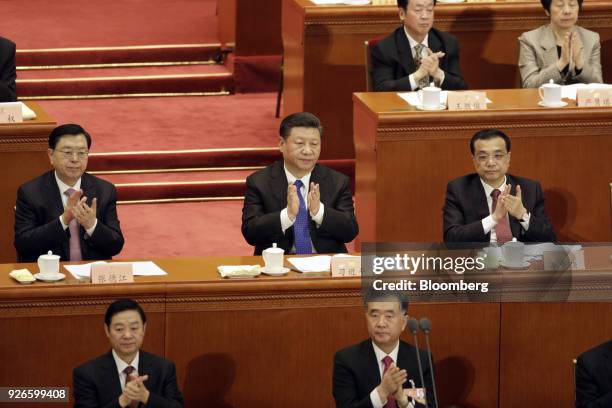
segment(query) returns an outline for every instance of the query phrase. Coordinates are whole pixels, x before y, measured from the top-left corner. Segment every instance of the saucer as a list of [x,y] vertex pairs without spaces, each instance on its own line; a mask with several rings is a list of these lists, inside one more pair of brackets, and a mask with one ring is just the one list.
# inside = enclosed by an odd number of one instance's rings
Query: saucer
[[568,105],[568,103],[564,101],[561,101],[557,103],[550,104],[546,103],[543,101],[539,101],[538,104],[539,106],[544,107],[553,108],[557,108],[564,107]]
[[504,263],[506,262],[502,260],[500,264],[502,266],[505,268],[512,269],[526,269],[529,267],[530,263],[527,261],[522,261],[524,262],[520,265],[511,265]]
[[264,274],[271,276],[282,276],[287,274],[290,270],[290,268],[284,267],[283,267],[281,272],[275,273],[269,272],[265,266],[261,268],[261,272]]
[[428,111],[435,111],[444,110],[446,109],[446,105],[444,104],[440,104],[436,107],[430,107],[422,105],[418,105],[415,107],[419,110]]
[[42,275],[38,273],[33,276],[37,279],[46,282],[52,282],[59,281],[65,279],[65,275],[62,273],[60,273],[52,275]]

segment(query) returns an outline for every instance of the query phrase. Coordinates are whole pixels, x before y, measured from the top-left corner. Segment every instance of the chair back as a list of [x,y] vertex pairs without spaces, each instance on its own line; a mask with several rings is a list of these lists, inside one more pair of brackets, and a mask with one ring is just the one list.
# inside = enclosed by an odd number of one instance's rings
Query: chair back
[[374,92],[374,87],[373,82],[371,74],[371,48],[376,45],[379,41],[379,39],[371,39],[364,42],[365,66],[366,90],[368,92]]

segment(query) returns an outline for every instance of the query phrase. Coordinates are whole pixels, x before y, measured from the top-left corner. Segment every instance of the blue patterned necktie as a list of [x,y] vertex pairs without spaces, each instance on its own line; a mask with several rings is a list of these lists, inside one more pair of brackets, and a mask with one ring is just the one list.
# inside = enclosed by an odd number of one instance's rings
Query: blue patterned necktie
[[301,180],[296,180],[294,183],[297,189],[297,193],[299,201],[299,210],[293,226],[295,250],[296,254],[312,254],[312,248],[309,227],[309,220],[308,213],[304,199],[301,193],[301,189],[304,185]]

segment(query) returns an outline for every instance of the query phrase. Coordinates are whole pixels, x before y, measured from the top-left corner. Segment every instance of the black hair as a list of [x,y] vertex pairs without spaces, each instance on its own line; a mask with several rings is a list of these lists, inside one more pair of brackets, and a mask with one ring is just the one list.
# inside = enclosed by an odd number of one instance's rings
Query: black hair
[[506,134],[501,131],[497,129],[485,129],[478,132],[471,138],[470,143],[470,150],[473,156],[475,152],[475,142],[478,140],[488,140],[496,137],[500,137],[504,140],[506,147],[507,152],[510,152],[511,148],[511,140]]
[[79,125],[75,124],[65,124],[56,127],[51,133],[49,137],[48,144],[50,149],[54,149],[59,142],[62,137],[67,136],[76,136],[82,134],[86,138],[88,150],[91,146],[92,140],[88,132]]
[[144,311],[138,303],[131,299],[123,298],[117,300],[110,304],[106,311],[104,319],[106,327],[110,327],[111,322],[113,316],[124,311],[130,310],[134,310],[138,312],[142,320],[143,324],[146,323],[146,315]]
[[312,128],[316,128],[321,136],[323,129],[320,120],[316,116],[311,113],[307,112],[299,112],[290,115],[284,118],[280,124],[279,133],[280,137],[285,139],[291,134],[291,130],[296,127]]
[[396,291],[385,291],[375,290],[374,288],[370,288],[363,294],[364,298],[364,307],[367,309],[369,302],[374,302],[397,301],[400,305],[400,309],[403,313],[407,313],[409,304],[408,297],[404,293]]
[[[541,3],[543,8],[550,13],[550,11],[551,5],[554,0],[540,0]],[[583,0],[578,0],[579,10],[582,10],[582,6]],[[399,1],[401,0],[397,0]]]
[[[398,8],[400,8],[406,10],[409,3],[409,0],[397,0],[397,4]],[[434,7],[436,4],[436,0],[433,0]]]

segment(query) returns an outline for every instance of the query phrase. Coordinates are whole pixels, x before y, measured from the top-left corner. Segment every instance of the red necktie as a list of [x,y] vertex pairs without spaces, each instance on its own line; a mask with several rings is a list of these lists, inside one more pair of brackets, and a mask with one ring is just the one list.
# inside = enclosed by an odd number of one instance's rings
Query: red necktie
[[[512,241],[512,233],[510,227],[508,216],[506,215],[498,222],[495,228],[497,239],[497,244],[503,244],[509,241]],[[497,204],[498,198],[501,193],[500,189],[495,189],[491,192],[492,202],[492,209],[491,214],[495,211]]]
[[[135,372],[135,368],[131,366],[127,366],[123,371],[126,375],[125,384],[126,385],[133,380],[132,379],[130,375],[134,372]],[[138,401],[132,401],[129,406],[131,408],[137,408],[139,403]]]
[[[79,225],[76,219],[72,219],[69,224],[70,237],[69,244],[69,261],[78,261],[82,260],[82,255],[80,242],[79,229]],[[72,188],[68,188],[64,193],[68,198],[73,194],[76,190]]]
[[[384,406],[384,408],[397,408],[395,396],[391,393],[387,398],[387,402]],[[383,375],[385,374],[393,362],[393,360],[390,356],[386,355],[382,360],[384,367]]]

